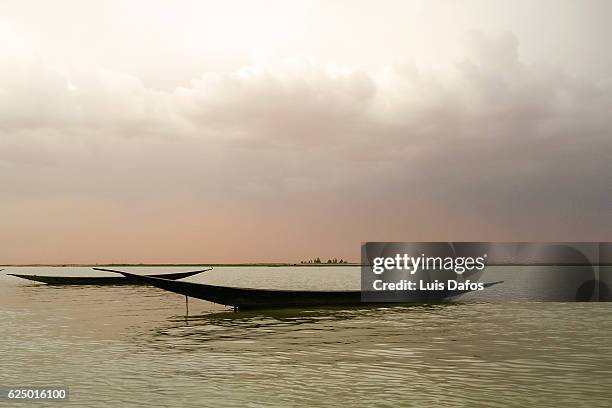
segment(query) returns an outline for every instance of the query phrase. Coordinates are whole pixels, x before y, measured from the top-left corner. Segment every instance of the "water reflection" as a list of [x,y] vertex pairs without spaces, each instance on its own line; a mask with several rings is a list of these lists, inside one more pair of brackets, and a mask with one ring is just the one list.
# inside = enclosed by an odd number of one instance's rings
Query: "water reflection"
[[196,316],[175,316],[168,319],[166,324],[151,331],[151,339],[156,340],[162,336],[162,343],[169,337],[178,337],[189,338],[194,341],[194,345],[228,338],[256,340],[256,339],[278,331],[289,330],[296,336],[327,329],[331,327],[342,327],[346,321],[353,319],[362,319],[366,318],[375,319],[380,315],[393,313],[398,314],[414,308],[419,309],[421,313],[425,310],[452,306],[448,305],[377,307],[362,307],[344,308],[338,307],[320,308],[311,310],[291,309],[279,309],[255,311],[233,311],[229,310],[204,314]]

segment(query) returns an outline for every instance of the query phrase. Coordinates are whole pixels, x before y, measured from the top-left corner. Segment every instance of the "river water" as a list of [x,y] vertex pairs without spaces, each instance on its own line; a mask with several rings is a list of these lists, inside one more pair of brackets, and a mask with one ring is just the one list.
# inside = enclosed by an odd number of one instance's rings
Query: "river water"
[[[402,306],[244,312],[235,312],[211,303],[189,299],[189,317],[185,317],[185,298],[146,286],[87,287],[54,287],[5,276],[5,272],[56,275],[101,275],[86,268],[23,268],[9,268],[0,274],[0,388],[23,386],[69,386],[70,400],[39,405],[81,407],[251,407],[383,406],[506,407],[610,407],[612,396],[612,303],[464,302],[430,306]],[[235,286],[304,289],[359,289],[359,267],[221,267],[188,280]],[[191,268],[130,268],[123,268],[138,273],[161,273]],[[12,403],[0,401],[0,408]],[[29,403],[12,404],[21,408]]]

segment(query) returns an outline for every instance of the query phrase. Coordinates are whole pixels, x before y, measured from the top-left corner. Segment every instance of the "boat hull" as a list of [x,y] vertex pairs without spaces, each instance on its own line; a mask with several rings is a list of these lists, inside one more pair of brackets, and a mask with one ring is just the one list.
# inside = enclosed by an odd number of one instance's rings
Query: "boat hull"
[[[120,272],[126,277],[139,280],[150,285],[175,293],[212,302],[223,305],[230,306],[243,310],[254,309],[305,307],[355,305],[370,304],[362,301],[362,292],[357,290],[347,291],[296,291],[229,287],[163,279],[158,277],[143,276]],[[439,302],[470,291],[465,291],[429,291],[420,295],[415,295],[408,303],[434,303]],[[499,282],[484,284],[485,288]]]
[[[139,285],[146,284],[142,280],[120,276],[86,277],[54,276],[34,275],[12,274],[8,274],[9,275],[32,281],[44,283],[51,285]],[[211,269],[204,270],[153,275],[147,275],[154,277],[162,277],[167,280],[174,280],[187,278]],[[98,268],[94,268],[95,270],[116,272],[111,270]]]

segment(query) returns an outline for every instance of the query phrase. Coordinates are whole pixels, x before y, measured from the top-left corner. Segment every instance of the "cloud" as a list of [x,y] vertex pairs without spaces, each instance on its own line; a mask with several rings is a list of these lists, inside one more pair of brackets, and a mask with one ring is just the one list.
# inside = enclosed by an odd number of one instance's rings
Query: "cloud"
[[198,125],[221,129],[224,136],[233,133],[246,140],[258,139],[279,142],[304,143],[325,141],[342,137],[363,120],[376,93],[376,85],[367,74],[360,72],[334,73],[306,62],[283,63],[280,67],[269,67],[244,69],[237,73],[222,75],[210,74],[194,81],[191,89],[178,89],[177,94],[187,99],[190,110],[185,112]]
[[[91,66],[57,67],[29,57],[0,71],[0,181],[3,197],[13,203],[25,200],[56,201],[77,199],[112,203],[114,212],[123,208],[158,208],[161,202],[186,200],[194,205],[176,221],[180,225],[216,214],[229,224],[261,213],[266,215],[251,228],[263,231],[286,231],[283,225],[311,233],[309,248],[338,247],[345,251],[368,239],[510,239],[610,239],[612,92],[610,78],[581,78],[559,68],[521,62],[518,41],[511,32],[491,37],[474,31],[465,38],[465,56],[444,69],[427,69],[412,65],[395,64],[375,73],[298,60],[246,67],[236,72],[207,72],[187,86],[168,91],[149,89],[136,77]],[[282,245],[262,232],[223,238],[250,246]],[[117,215],[116,231],[130,224]],[[174,204],[165,207],[170,214],[177,211]],[[224,227],[222,222],[215,222],[215,233]],[[328,232],[335,225],[342,226],[343,231]],[[303,240],[293,237],[295,244],[304,245]],[[201,202],[207,213],[196,210]]]

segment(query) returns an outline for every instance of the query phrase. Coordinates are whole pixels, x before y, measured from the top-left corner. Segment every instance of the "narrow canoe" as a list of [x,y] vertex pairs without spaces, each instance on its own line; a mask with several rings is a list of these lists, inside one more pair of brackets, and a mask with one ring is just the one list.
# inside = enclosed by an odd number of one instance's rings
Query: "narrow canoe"
[[[170,280],[156,277],[136,275],[125,272],[119,272],[125,276],[162,289],[179,294],[237,308],[242,310],[251,309],[303,307],[354,305],[363,305],[362,298],[362,292],[358,290],[344,291],[307,291],[240,288]],[[427,295],[421,295],[410,300],[410,303],[432,303],[442,301],[447,298],[470,292],[466,291],[439,292],[435,291],[427,291]],[[485,288],[502,282],[484,283]]]
[[[64,276],[25,275],[8,273],[9,275],[33,281],[45,283],[51,285],[135,285],[144,284],[146,283],[138,279],[118,276],[86,277]],[[172,281],[189,277],[213,269],[210,268],[201,270],[185,272],[172,273],[152,275],[146,275],[152,277],[157,277]],[[100,268],[93,268],[94,270],[112,272],[116,271]]]

